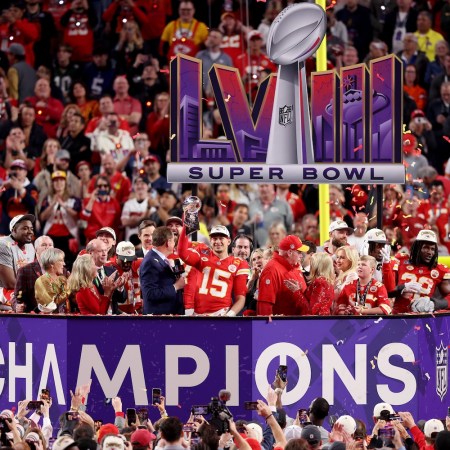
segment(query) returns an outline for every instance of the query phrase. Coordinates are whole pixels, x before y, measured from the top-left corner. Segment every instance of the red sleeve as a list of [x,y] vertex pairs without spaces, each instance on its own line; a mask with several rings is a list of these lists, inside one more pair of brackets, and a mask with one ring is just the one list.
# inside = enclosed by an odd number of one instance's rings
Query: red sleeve
[[96,296],[92,293],[90,289],[84,288],[78,291],[76,295],[76,301],[81,314],[83,315],[96,314],[106,314],[108,308],[109,302],[109,298],[104,295],[100,295],[100,303]]
[[112,21],[117,10],[119,6],[119,3],[114,1],[110,4],[110,5],[104,12],[102,16],[102,19],[106,22],[110,22]]
[[190,266],[186,279],[187,283],[183,291],[183,295],[184,305],[185,309],[193,309],[195,305],[195,293],[197,290],[198,276],[199,278],[200,273],[198,270]]
[[418,446],[420,450],[425,450],[426,448],[426,441],[424,435],[417,426],[415,426],[410,429],[410,431],[414,441]]
[[184,263],[194,267],[201,271],[200,265],[201,261],[200,255],[194,250],[189,250],[189,241],[186,235],[186,228],[183,224],[183,227],[181,233],[179,237],[177,251],[180,257]]
[[46,111],[48,115],[50,120],[57,122],[60,120],[64,107],[63,105],[59,100],[55,99],[49,99],[49,100],[47,104]]
[[143,12],[138,6],[134,5],[132,8],[133,13],[135,17],[139,23],[140,26],[149,24],[149,18],[148,13]]
[[257,304],[257,315],[260,316],[268,316],[272,315],[273,307],[273,303],[269,303],[264,301],[259,301],[258,299]]
[[343,288],[337,299],[336,303],[337,307],[337,314],[338,314],[348,306],[349,306],[349,294],[350,294],[349,290],[349,286],[352,284],[348,284],[343,287]]
[[[396,287],[397,286],[396,277],[395,273],[399,273],[393,269],[396,264],[394,261],[389,262],[391,263],[386,263],[382,265],[382,269],[383,283],[385,285],[387,292],[389,292],[393,291]],[[397,269],[398,267],[398,261],[397,263]]]
[[388,294],[385,286],[383,285],[378,287],[377,296],[377,306],[381,308],[384,314],[388,315],[391,314],[392,310],[389,299],[388,298]]
[[310,299],[310,307],[312,315],[319,315],[323,316],[331,314],[331,308],[334,295],[334,290],[332,285],[324,279],[316,279],[311,287],[309,299]]
[[24,38],[28,41],[35,41],[39,39],[39,28],[36,24],[32,23],[27,20],[17,20],[14,24],[15,28],[20,31],[20,32]]
[[233,292],[236,297],[241,295],[244,296],[247,294],[247,285],[248,275],[239,275],[235,277],[233,285]]

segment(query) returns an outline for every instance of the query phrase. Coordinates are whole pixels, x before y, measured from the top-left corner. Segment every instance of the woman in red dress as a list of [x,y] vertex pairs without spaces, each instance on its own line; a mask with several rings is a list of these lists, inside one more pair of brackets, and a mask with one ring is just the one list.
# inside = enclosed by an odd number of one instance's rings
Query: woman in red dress
[[102,285],[105,294],[101,295],[98,289],[94,282],[97,276],[97,269],[91,256],[87,254],[78,257],[74,263],[71,275],[68,280],[68,287],[71,293],[75,295],[76,302],[82,315],[97,314],[102,315],[106,315],[115,286],[114,279],[117,273],[115,272],[110,276],[105,278]]

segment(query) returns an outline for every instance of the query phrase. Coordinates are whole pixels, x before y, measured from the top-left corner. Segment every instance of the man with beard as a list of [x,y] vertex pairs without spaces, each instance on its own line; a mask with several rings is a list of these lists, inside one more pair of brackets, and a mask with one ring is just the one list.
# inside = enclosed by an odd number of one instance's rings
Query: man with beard
[[32,244],[34,233],[35,216],[31,214],[16,215],[10,222],[9,227],[11,234],[0,239],[0,292],[0,303],[8,304],[15,287],[17,272],[19,268],[34,261],[35,255],[35,250]]
[[238,234],[233,240],[231,245],[232,249],[232,253],[234,257],[240,258],[248,262],[253,248],[253,243],[252,239],[248,236],[244,234]]
[[323,250],[324,251],[331,255],[334,255],[337,249],[346,245],[348,245],[347,237],[354,232],[353,228],[349,227],[345,221],[341,220],[336,220],[331,223],[329,227],[329,231],[330,241],[325,242]]
[[[186,229],[184,225],[178,241],[178,253],[183,261],[201,272],[201,276],[197,284],[199,288],[195,294],[195,304],[194,309],[196,314],[205,314],[219,316],[234,316],[242,310],[245,304],[245,297],[247,290],[247,280],[249,272],[249,267],[247,261],[228,255],[228,248],[231,241],[228,229],[221,225],[216,225],[211,230],[210,235],[211,249],[207,248],[199,249],[189,247],[189,241],[186,235]],[[232,303],[232,293],[234,297],[234,303]]]
[[[395,314],[411,312],[430,312],[434,310],[449,308],[450,281],[450,270],[437,262],[438,257],[437,238],[434,232],[430,230],[421,230],[411,248],[411,255],[402,253],[395,256],[393,270],[385,270],[383,265],[383,273],[384,281],[390,297],[395,297],[393,312]],[[449,298],[442,299],[432,298],[437,288],[442,296],[448,296]]]
[[364,242],[359,255],[369,255],[375,258],[377,262],[376,269],[373,276],[378,281],[383,281],[383,265],[386,264],[386,270],[391,270],[390,247],[385,234],[381,229],[373,228],[366,233],[364,237]]

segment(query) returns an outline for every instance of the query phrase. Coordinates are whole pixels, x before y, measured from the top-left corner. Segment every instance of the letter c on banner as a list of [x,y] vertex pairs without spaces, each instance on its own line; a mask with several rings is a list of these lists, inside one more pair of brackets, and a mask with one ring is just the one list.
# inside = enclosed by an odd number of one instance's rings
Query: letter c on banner
[[[286,390],[283,396],[283,405],[290,405],[299,401],[307,391],[309,387],[311,379],[311,367],[307,356],[299,347],[293,344],[284,342],[271,345],[262,352],[256,363],[255,372],[255,379],[256,385],[261,395],[265,398],[267,391],[267,386],[273,382],[268,380],[267,373],[268,368],[273,359],[279,358],[279,364],[285,365],[288,356],[295,361],[299,369],[299,377],[296,385],[290,391]],[[287,388],[292,388],[291,384],[288,384]]]

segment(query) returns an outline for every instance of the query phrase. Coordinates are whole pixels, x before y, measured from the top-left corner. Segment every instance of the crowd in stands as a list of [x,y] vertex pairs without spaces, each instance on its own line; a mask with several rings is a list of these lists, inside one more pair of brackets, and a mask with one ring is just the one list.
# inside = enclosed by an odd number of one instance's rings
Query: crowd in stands
[[[450,273],[437,262],[437,256],[450,254],[450,220],[448,200],[450,193],[450,67],[448,7],[446,3],[404,0],[332,2],[327,9],[327,42],[329,65],[338,69],[394,52],[404,64],[404,161],[407,177],[405,186],[385,185],[382,220],[377,217],[374,187],[330,185],[330,241],[319,248],[318,190],[316,185],[170,184],[165,177],[170,155],[170,103],[168,62],[180,52],[203,60],[204,136],[217,138],[225,135],[206,73],[214,62],[239,68],[250,103],[262,79],[278,69],[264,51],[270,23],[286,5],[284,1],[217,1],[204,3],[196,0],[3,0],[0,6],[0,216],[0,265],[1,309],[14,312],[104,314],[112,313],[248,315],[259,314],[383,314],[447,310]],[[201,199],[200,230],[190,242],[182,230],[182,203],[193,193]],[[167,260],[172,272],[163,276],[172,292],[160,292],[155,269],[143,263],[149,250],[157,253],[161,263]]]
[[[336,415],[325,398],[319,397],[313,400],[307,409],[299,409],[294,417],[289,417],[282,403],[282,395],[286,384],[277,377],[264,400],[253,401],[256,411],[250,420],[233,419],[233,408],[226,407],[227,396],[214,397],[209,405],[193,406],[191,411],[178,412],[176,416],[169,416],[166,411],[164,397],[160,395],[150,408],[128,408],[124,411],[121,399],[117,397],[111,399],[111,412],[109,417],[98,417],[89,415],[89,405],[85,404],[88,390],[79,387],[73,395],[69,411],[61,415],[58,423],[52,423],[49,413],[52,401],[48,390],[44,389],[39,402],[19,401],[16,411],[4,410],[0,412],[0,437],[2,449],[29,450],[112,450],[188,450],[216,450],[220,449],[241,450],[344,450],[371,449],[376,448],[404,450],[448,450],[450,443],[450,417],[416,421],[410,412],[395,412],[390,403],[379,403],[373,406],[373,423],[367,423],[351,415]],[[150,419],[157,407],[160,418],[154,422]]]

